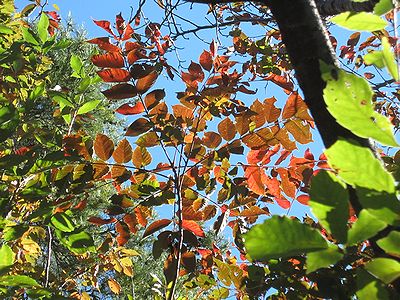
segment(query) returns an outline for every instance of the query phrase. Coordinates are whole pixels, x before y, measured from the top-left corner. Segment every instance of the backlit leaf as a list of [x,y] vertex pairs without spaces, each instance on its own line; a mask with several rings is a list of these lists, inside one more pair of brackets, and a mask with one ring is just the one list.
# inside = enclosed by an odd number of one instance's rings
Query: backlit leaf
[[143,77],[138,79],[136,82],[136,86],[137,92],[142,94],[144,93],[151,88],[157,79],[158,78],[158,74],[157,71],[154,71]]
[[205,237],[205,234],[203,230],[199,224],[195,221],[191,220],[182,220],[182,227],[186,230],[190,231],[197,236],[201,237]]
[[71,232],[75,230],[75,227],[72,220],[67,214],[63,213],[58,213],[54,215],[53,216],[50,221],[51,221],[51,224],[57,229],[63,232]]
[[12,250],[11,247],[6,244],[3,244],[0,249],[0,272],[9,267],[13,265],[15,255]]
[[101,159],[105,161],[109,159],[114,151],[114,144],[112,140],[107,136],[102,134],[97,134],[94,143],[94,150],[97,156]]
[[285,123],[285,127],[299,143],[304,144],[306,144],[312,142],[312,135],[310,130],[310,126],[307,124],[303,124],[302,120],[295,119],[297,120],[290,120]]
[[205,70],[209,71],[212,69],[213,65],[213,59],[212,54],[208,51],[204,50],[200,56],[199,60],[200,64]]
[[328,245],[327,243],[320,233],[308,225],[301,223],[297,220],[286,217],[272,216],[271,218],[251,228],[249,232],[244,235],[245,241],[245,245],[248,255],[254,260],[265,260],[282,258],[300,255],[305,253],[327,249]]
[[111,52],[104,54],[100,54],[92,56],[91,60],[94,65],[98,67],[105,68],[120,68],[124,67],[124,61],[123,57],[120,53],[116,52]]
[[164,228],[169,225],[172,221],[168,219],[161,219],[154,222],[147,227],[143,234],[143,238],[144,238],[163,228]]
[[122,84],[117,84],[110,88],[110,89],[103,91],[102,92],[107,99],[114,100],[125,99],[135,97],[138,93],[136,89],[133,85],[125,83],[120,83]]
[[218,125],[218,131],[225,140],[229,141],[233,139],[235,137],[236,133],[236,129],[234,123],[228,118],[223,119]]
[[130,104],[124,104],[117,109],[116,110],[117,113],[124,115],[133,115],[142,113],[145,110],[143,105],[140,101],[135,104],[136,105],[131,106]]
[[10,286],[29,287],[40,287],[40,284],[37,283],[37,281],[30,277],[23,275],[9,275],[5,276],[1,276],[0,279],[0,286]]
[[77,115],[85,114],[95,109],[101,101],[99,100],[93,100],[88,102],[87,102],[80,107],[77,112]]
[[266,121],[271,123],[276,121],[279,118],[281,111],[279,108],[275,107],[275,102],[277,101],[275,97],[270,97],[272,98],[266,98],[263,103],[264,103],[264,107],[263,112],[264,110],[264,116],[266,120]]
[[399,277],[400,277],[400,264],[397,260],[386,258],[375,258],[369,262],[365,265],[365,269],[376,277],[383,281],[384,283],[388,284],[392,282]]
[[382,30],[388,25],[386,21],[374,14],[365,12],[345,12],[331,18],[330,21],[334,23],[347,29],[358,31],[367,31],[371,32],[373,31]]
[[[131,77],[129,72],[123,69],[115,68],[108,68],[110,69],[106,69],[98,71],[97,70],[97,74],[102,78],[104,82],[125,82],[129,81]],[[139,89],[136,90],[139,92]]]
[[126,163],[130,161],[132,157],[132,148],[129,142],[125,139],[122,139],[118,144],[112,155],[116,163]]
[[261,170],[260,167],[256,166],[254,167],[243,167],[245,168],[245,172],[244,176],[246,177],[249,188],[255,193],[259,195],[261,195],[265,194],[265,189],[261,179],[262,176],[261,172],[264,172],[264,170]]
[[334,246],[333,246],[326,249],[314,252],[311,252],[307,254],[307,258],[306,262],[307,268],[307,274],[315,271],[321,268],[327,268],[332,265],[336,264],[343,256],[343,254],[339,252],[338,248]]
[[147,109],[150,110],[156,106],[165,96],[165,90],[163,89],[158,89],[150,92],[146,95],[144,101]]
[[214,132],[206,132],[204,135],[204,137],[202,139],[204,145],[209,148],[214,148],[218,147],[222,140],[221,136],[218,134]]
[[151,155],[147,150],[146,148],[142,147],[136,147],[134,151],[133,150],[132,160],[133,164],[138,168],[149,165],[150,164],[152,160],[152,156]]
[[362,300],[389,300],[389,294],[385,287],[385,284],[381,281],[377,279],[362,268],[357,268],[356,279],[357,287],[356,296],[357,294],[357,299]]
[[371,150],[356,143],[343,140],[339,140],[324,152],[328,158],[329,165],[334,169],[338,171],[339,177],[349,184],[378,191],[386,191],[389,193],[394,193],[394,178],[384,168],[381,162],[375,158]]
[[352,245],[365,240],[375,235],[387,226],[387,224],[384,220],[380,220],[370,214],[367,210],[363,209],[359,214],[357,220],[349,230],[348,233],[348,242],[347,240],[348,245]]
[[387,236],[377,241],[378,246],[383,249],[387,253],[391,255],[395,255],[400,256],[400,232],[396,231],[391,231]]
[[127,136],[137,136],[146,132],[153,126],[151,124],[147,119],[143,118],[139,118],[129,125],[129,126],[125,134]]

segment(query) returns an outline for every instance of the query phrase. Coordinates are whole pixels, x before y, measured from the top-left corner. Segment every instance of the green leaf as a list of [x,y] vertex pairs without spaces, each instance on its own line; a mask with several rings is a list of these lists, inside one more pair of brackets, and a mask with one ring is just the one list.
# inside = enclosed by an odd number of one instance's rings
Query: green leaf
[[33,278],[23,275],[10,275],[8,276],[1,276],[0,279],[0,285],[7,286],[12,286],[31,287],[40,287],[40,285]]
[[387,223],[395,226],[400,224],[400,203],[395,193],[378,192],[376,191],[357,187],[356,190],[358,198],[363,208],[367,210],[371,215],[375,216],[378,220],[383,220]]
[[336,143],[326,150],[325,154],[331,167],[337,170],[339,176],[346,182],[352,185],[378,191],[386,191],[389,193],[394,193],[395,188],[393,176],[387,172],[379,160],[375,158],[371,150],[361,146],[355,141],[338,140]]
[[38,44],[39,46],[39,42],[30,29],[23,27],[21,29],[22,31],[23,39],[27,42],[37,46]]
[[79,115],[87,113],[95,109],[101,101],[99,100],[92,100],[82,105],[78,110],[77,114]]
[[344,12],[330,19],[330,21],[340,26],[350,30],[359,31],[366,31],[370,32],[379,30],[383,30],[387,26],[387,22],[378,16],[374,14],[365,12],[357,12],[359,13],[351,12]]
[[80,78],[84,76],[82,76],[83,70],[83,64],[81,60],[78,56],[73,54],[71,57],[70,61],[70,65],[74,72],[71,76],[73,77],[77,77]]
[[328,83],[324,91],[324,99],[327,105],[328,110],[337,121],[341,125],[361,137],[372,138],[384,145],[394,146],[398,146],[393,134],[393,127],[389,119],[374,111],[372,100],[373,91],[366,80],[353,74],[348,73],[342,70],[333,70],[336,76],[329,72],[323,73],[323,79]]
[[376,5],[375,3],[374,10],[374,14],[378,15],[382,15],[385,14],[394,8],[392,0],[380,0]]
[[323,228],[333,235],[340,243],[345,243],[347,239],[347,224],[349,216],[348,213],[349,209],[348,200],[348,192],[344,183],[337,178],[332,172],[320,171],[317,175],[312,178],[309,204],[313,214],[317,217]]
[[328,267],[337,263],[343,256],[343,254],[339,252],[338,248],[335,246],[326,249],[314,252],[311,252],[307,254],[306,264],[307,266],[307,274],[308,274],[317,270],[317,269],[324,268]]
[[58,103],[60,107],[60,111],[61,111],[66,107],[71,107],[73,108],[74,106],[71,101],[65,98],[63,94],[63,96],[59,95],[57,95],[53,97],[53,100],[57,102]]
[[89,234],[82,230],[75,230],[74,232],[70,233],[63,232],[59,230],[54,231],[61,242],[63,244],[70,250],[76,254],[83,254],[89,251],[95,251],[94,242],[92,238]]
[[250,257],[255,260],[268,260],[274,258],[288,257],[303,254],[301,253],[316,251],[326,249],[328,246],[326,241],[318,231],[305,224],[301,223],[297,220],[286,217],[273,216],[262,224],[256,225],[250,229],[250,231],[244,235],[245,241],[245,246]]
[[358,267],[356,277],[357,287],[356,296],[357,294],[357,299],[362,300],[385,300],[389,299],[389,295],[383,283],[374,277],[364,270]]
[[63,213],[58,213],[54,215],[53,216],[50,221],[53,226],[57,229],[63,232],[71,232],[75,230],[75,226],[72,220],[67,214]]
[[34,88],[30,94],[29,97],[30,100],[35,100],[39,97],[42,96],[45,90],[45,83],[43,82]]
[[10,241],[15,240],[21,237],[29,228],[28,226],[22,225],[16,225],[14,226],[8,226],[4,228],[2,238],[6,241]]
[[400,232],[396,231],[391,231],[388,236],[385,237],[377,241],[378,246],[384,250],[388,254],[400,256]]
[[1,271],[13,265],[15,255],[11,248],[6,244],[5,245],[4,243],[0,249],[0,271]]
[[65,49],[69,47],[72,43],[72,41],[66,39],[62,39],[60,40],[53,45],[52,50],[56,50]]
[[386,67],[393,78],[397,81],[399,80],[397,63],[395,58],[394,53],[391,49],[391,46],[389,42],[387,37],[383,37],[382,40],[382,46],[383,60],[385,64]]
[[0,142],[3,142],[13,134],[19,123],[19,115],[17,111],[14,106],[11,104],[1,107],[0,108]]
[[48,17],[45,13],[42,12],[39,20],[37,28],[39,37],[42,42],[43,43],[47,41],[48,37],[49,18]]
[[347,244],[352,245],[365,240],[375,235],[387,226],[387,223],[383,221],[376,218],[372,215],[366,210],[362,209],[360,212],[357,220],[349,230],[348,233],[348,239]]
[[365,269],[373,275],[384,282],[384,283],[388,284],[390,283],[399,277],[400,277],[400,263],[397,261],[393,259],[385,258],[375,258],[369,262],[365,265]]
[[2,24],[0,24],[0,34],[13,34],[13,30],[10,28]]

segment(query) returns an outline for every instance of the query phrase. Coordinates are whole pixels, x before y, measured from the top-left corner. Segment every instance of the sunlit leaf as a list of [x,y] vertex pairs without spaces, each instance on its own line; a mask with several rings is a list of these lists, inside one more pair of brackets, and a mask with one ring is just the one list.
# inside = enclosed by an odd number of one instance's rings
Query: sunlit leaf
[[261,168],[257,166],[253,167],[243,167],[245,168],[245,172],[244,176],[246,177],[249,188],[254,192],[259,195],[263,195],[265,193],[265,189],[263,184],[262,181],[262,176],[261,172],[264,172],[264,170],[261,170]]
[[149,74],[143,77],[138,79],[136,82],[136,86],[137,92],[142,94],[144,93],[151,88],[157,79],[158,77],[158,72],[156,71],[154,71]]
[[393,255],[400,256],[400,232],[396,231],[391,231],[387,236],[377,241],[378,246],[383,249],[387,253],[391,255]]
[[186,230],[187,230],[191,232],[197,236],[201,237],[205,237],[205,234],[203,230],[199,224],[195,221],[191,220],[182,220],[182,227]]
[[7,276],[1,276],[0,279],[0,285],[5,286],[10,286],[29,287],[40,287],[40,284],[37,283],[37,281],[30,277],[23,275],[9,275]]
[[90,112],[96,108],[101,101],[99,100],[93,100],[88,102],[87,102],[80,107],[77,112],[77,116],[78,115],[84,114]]
[[138,93],[136,88],[133,85],[125,83],[120,83],[122,84],[117,84],[110,88],[110,89],[103,91],[102,92],[107,99],[114,100],[125,99],[135,97]]
[[72,220],[67,214],[63,213],[58,213],[54,215],[53,216],[50,221],[51,221],[51,224],[57,229],[63,232],[71,232],[75,230],[75,226]]
[[298,255],[305,253],[327,249],[328,245],[327,243],[320,233],[306,224],[301,223],[297,220],[286,217],[273,216],[262,224],[256,225],[244,236],[246,249],[251,258],[255,260],[265,260],[283,258]]
[[390,299],[389,294],[384,285],[381,281],[377,279],[362,268],[357,268],[356,279],[357,284],[357,288],[356,295],[359,300],[386,300]]
[[143,238],[148,236],[161,229],[164,228],[169,225],[172,221],[168,219],[161,219],[154,222],[147,227],[143,234]]
[[3,244],[0,249],[0,273],[4,270],[13,265],[14,261],[15,255],[12,250],[11,247],[6,244]]
[[112,140],[107,136],[102,134],[97,134],[94,143],[94,150],[97,156],[101,159],[105,161],[109,159],[114,151],[114,144]]
[[100,54],[92,56],[91,60],[93,64],[99,67],[106,68],[120,68],[124,67],[124,61],[123,57],[120,53],[116,52],[111,52],[104,54]]
[[218,131],[225,140],[229,141],[233,139],[235,137],[236,133],[236,129],[234,123],[228,118],[226,118],[218,124]]
[[120,284],[115,280],[116,279],[110,278],[107,282],[110,289],[114,294],[120,294],[121,292],[121,288]]
[[117,113],[124,115],[133,115],[142,113],[145,110],[143,105],[142,102],[137,102],[136,104],[132,106],[129,104],[124,104],[117,109],[116,110]]
[[144,166],[146,166],[150,164],[152,160],[152,156],[151,155],[146,148],[142,147],[136,147],[134,151],[133,150],[132,160],[133,164],[137,167],[140,168]]
[[[97,70],[97,74],[102,78],[104,82],[128,82],[131,77],[129,72],[123,69],[115,68],[108,68],[110,69],[106,69],[98,71]],[[139,89],[136,90],[139,92]]]
[[365,269],[376,277],[383,281],[384,283],[388,284],[392,282],[399,277],[400,277],[400,264],[397,260],[393,259],[385,258],[375,258],[369,262],[365,265]]
[[357,220],[349,230],[348,233],[348,237],[347,244],[352,245],[361,242],[375,235],[387,226],[387,224],[384,220],[380,220],[370,214],[367,210],[363,209],[359,214]]
[[329,20],[334,23],[347,29],[358,31],[367,31],[371,32],[373,31],[382,30],[388,25],[386,21],[374,14],[365,12],[344,12],[338,15],[337,15]]
[[125,139],[124,139],[119,142],[112,155],[114,159],[117,163],[126,163],[130,161],[132,157],[132,148],[129,142]]
[[152,126],[148,119],[143,118],[139,118],[132,123],[130,124],[125,133],[126,136],[137,136],[146,132],[151,129]]
[[307,268],[307,273],[310,273],[315,271],[321,268],[326,268],[337,263],[343,256],[343,254],[339,252],[338,248],[333,246],[326,249],[314,252],[311,252],[307,254],[307,258],[306,262]]

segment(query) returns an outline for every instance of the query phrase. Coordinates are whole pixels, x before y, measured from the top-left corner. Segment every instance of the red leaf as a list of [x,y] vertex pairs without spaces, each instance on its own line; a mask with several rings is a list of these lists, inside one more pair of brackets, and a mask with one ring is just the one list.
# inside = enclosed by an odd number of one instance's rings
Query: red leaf
[[285,198],[281,196],[281,197],[276,198],[277,204],[284,209],[288,209],[291,205],[291,203]]
[[137,227],[136,229],[137,222],[136,217],[132,214],[126,214],[123,218],[124,221],[127,225],[130,231],[131,232],[135,234],[137,231]]
[[119,34],[119,36],[120,34],[121,36],[124,31],[125,27],[125,20],[123,18],[121,13],[120,12],[117,16],[116,14],[116,27]]
[[110,22],[105,20],[101,20],[99,21],[93,20],[96,25],[102,28],[115,37],[116,37],[114,33],[112,31],[110,27]]
[[122,55],[118,52],[111,52],[109,53],[96,55],[92,56],[91,60],[93,64],[99,67],[106,68],[119,68],[124,67],[124,60]]
[[144,232],[143,237],[144,238],[163,228],[164,228],[170,224],[171,222],[171,220],[167,219],[162,219],[158,220],[149,225]]
[[117,84],[115,85],[111,88],[102,92],[107,99],[113,100],[117,100],[131,98],[137,95],[137,91],[135,87],[133,85],[125,83],[120,83],[122,84]]
[[200,56],[199,60],[200,64],[205,70],[209,71],[212,69],[213,65],[213,59],[212,54],[208,51],[204,50],[202,54]]
[[261,161],[262,161],[266,154],[268,150],[264,149],[251,149],[247,155],[247,162],[250,164],[256,164]]
[[314,160],[314,156],[311,152],[309,148],[307,148],[304,154],[304,158],[309,159],[307,160],[312,160],[312,161]]
[[103,225],[112,223],[116,220],[114,218],[108,219],[102,219],[98,217],[91,217],[87,220],[91,223],[97,225]]
[[144,227],[147,226],[147,221],[146,217],[143,213],[141,209],[138,207],[137,206],[134,210],[136,217],[137,220],[140,225]]
[[190,231],[196,235],[200,237],[205,237],[205,234],[203,230],[199,224],[195,221],[191,220],[182,220],[182,228],[184,228],[186,230]]
[[86,41],[89,43],[98,45],[99,48],[106,51],[111,52],[120,52],[121,50],[118,46],[111,44],[108,37],[99,37],[101,38],[96,38]]
[[309,195],[301,195],[297,197],[296,200],[302,204],[304,205],[308,205],[308,203],[310,199]]
[[288,95],[292,90],[293,92],[293,83],[287,80],[287,78],[279,75],[274,74],[270,74],[266,79],[271,81],[277,85],[283,88]]
[[125,41],[131,38],[131,37],[134,32],[134,31],[130,24],[127,24],[127,25],[124,32],[122,39],[122,41]]
[[136,86],[138,93],[144,93],[154,84],[158,77],[158,73],[155,71],[154,71],[143,77],[138,79],[136,83]]
[[129,104],[124,104],[117,109],[116,112],[123,115],[133,115],[142,113],[144,111],[144,107],[142,103],[143,102],[138,102],[133,106],[132,106]]
[[109,68],[111,69],[107,69],[99,71],[97,73],[103,80],[105,82],[127,82],[131,77],[129,72],[125,70],[116,68]]

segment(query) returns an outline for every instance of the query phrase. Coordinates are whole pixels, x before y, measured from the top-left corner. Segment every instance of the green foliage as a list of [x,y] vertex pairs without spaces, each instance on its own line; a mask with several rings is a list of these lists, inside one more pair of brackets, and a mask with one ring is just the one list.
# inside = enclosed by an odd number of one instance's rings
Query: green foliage
[[374,14],[365,12],[357,12],[359,13],[351,12],[344,12],[330,19],[330,21],[338,25],[350,30],[361,31],[366,31],[373,32],[371,31],[383,30],[387,26],[387,22],[378,16]]

